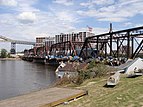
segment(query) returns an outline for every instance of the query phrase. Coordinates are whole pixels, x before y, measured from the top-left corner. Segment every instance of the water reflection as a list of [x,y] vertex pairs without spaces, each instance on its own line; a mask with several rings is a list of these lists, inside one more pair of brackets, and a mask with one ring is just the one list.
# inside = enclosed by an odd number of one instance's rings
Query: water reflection
[[54,70],[57,68],[50,67],[46,65],[38,64],[22,61],[0,61],[0,100],[15,96],[25,93],[27,93],[34,90],[38,90],[42,88],[45,88],[52,84],[55,80],[56,78]]

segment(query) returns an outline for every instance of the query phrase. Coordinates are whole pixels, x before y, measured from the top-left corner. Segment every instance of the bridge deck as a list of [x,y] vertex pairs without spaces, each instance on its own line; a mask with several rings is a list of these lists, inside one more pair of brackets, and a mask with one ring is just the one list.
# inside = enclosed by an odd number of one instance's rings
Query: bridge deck
[[86,94],[86,92],[82,90],[71,89],[63,88],[55,88],[57,87],[53,88],[45,89],[44,90],[33,92],[32,93],[20,96],[19,96],[12,98],[4,100],[1,100],[0,103],[0,107],[49,107],[57,105],[63,103],[63,102],[71,100],[78,97],[82,96]]

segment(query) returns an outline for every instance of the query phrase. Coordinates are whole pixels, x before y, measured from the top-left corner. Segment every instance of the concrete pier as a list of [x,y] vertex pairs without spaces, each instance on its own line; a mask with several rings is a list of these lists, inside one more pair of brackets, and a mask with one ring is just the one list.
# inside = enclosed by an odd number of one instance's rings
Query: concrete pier
[[69,101],[76,98],[80,97],[87,94],[87,92],[83,90],[70,89],[66,88],[60,88],[54,87],[56,88],[51,88],[38,91],[23,95],[8,99],[4,100],[1,100],[0,103],[0,107],[50,107],[58,105],[63,103],[64,102]]

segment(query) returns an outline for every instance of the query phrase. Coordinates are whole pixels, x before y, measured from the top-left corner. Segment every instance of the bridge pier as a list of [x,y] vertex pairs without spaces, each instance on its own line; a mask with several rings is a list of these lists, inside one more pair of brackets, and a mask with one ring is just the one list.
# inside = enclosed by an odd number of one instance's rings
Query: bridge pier
[[11,42],[11,48],[10,53],[12,54],[16,54],[16,43]]

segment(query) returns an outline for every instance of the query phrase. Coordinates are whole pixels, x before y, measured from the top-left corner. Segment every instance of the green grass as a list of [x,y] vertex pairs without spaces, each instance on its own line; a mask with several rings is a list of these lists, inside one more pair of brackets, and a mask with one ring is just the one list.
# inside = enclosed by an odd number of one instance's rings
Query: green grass
[[73,87],[79,89],[83,89],[88,90],[89,95],[85,96],[81,98],[76,101],[71,102],[67,105],[59,105],[59,107],[143,107],[143,76],[138,77],[134,78],[127,78],[123,76],[122,76],[119,83],[115,87],[111,88],[104,87],[105,83],[106,85],[106,79],[109,77],[96,78],[88,80],[87,80],[82,84],[79,86],[70,84],[68,87]]

